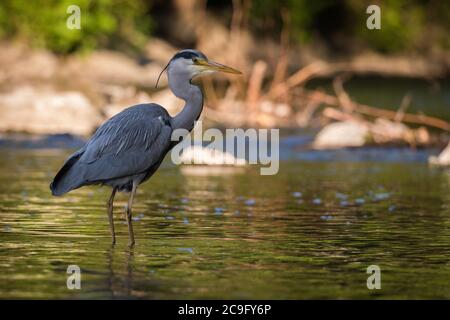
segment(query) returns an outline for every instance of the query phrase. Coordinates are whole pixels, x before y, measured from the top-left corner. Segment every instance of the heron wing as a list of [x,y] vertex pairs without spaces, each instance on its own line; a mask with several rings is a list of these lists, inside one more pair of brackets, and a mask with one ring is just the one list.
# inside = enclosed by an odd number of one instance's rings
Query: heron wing
[[85,151],[78,161],[84,169],[82,173],[87,183],[101,181],[135,175],[144,172],[163,158],[169,149],[172,130],[170,123],[170,117],[165,109],[155,104],[146,104],[131,107],[114,116],[100,127],[86,145]]

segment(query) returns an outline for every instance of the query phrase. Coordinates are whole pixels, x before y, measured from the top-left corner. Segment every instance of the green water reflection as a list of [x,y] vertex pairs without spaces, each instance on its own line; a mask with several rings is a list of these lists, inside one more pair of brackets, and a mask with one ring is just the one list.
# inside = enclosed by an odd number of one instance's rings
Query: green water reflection
[[[450,79],[446,78],[438,80],[431,80],[400,78],[366,77],[353,77],[345,83],[345,89],[354,101],[380,108],[385,108],[393,110],[398,110],[405,96],[409,95],[411,99],[406,112],[422,114],[440,118],[450,122]],[[334,93],[332,82],[330,79],[314,79],[307,83],[307,88],[320,88],[332,94]]]
[[[122,213],[126,200],[125,195],[120,195],[116,201],[115,214],[118,244],[111,249],[105,205],[109,192],[108,188],[84,188],[57,199],[50,195],[48,186],[53,174],[68,153],[61,151],[40,151],[0,150],[0,298],[253,298],[270,299],[326,298],[450,298],[450,173],[420,164],[333,163],[282,162],[277,176],[260,176],[256,167],[234,172],[188,172],[167,162],[153,178],[139,189],[134,211],[137,246],[133,249],[127,248],[127,232]],[[380,266],[382,273],[382,290],[371,291],[366,288],[366,268],[373,264]],[[67,290],[67,265],[77,264],[82,270],[81,290]]]

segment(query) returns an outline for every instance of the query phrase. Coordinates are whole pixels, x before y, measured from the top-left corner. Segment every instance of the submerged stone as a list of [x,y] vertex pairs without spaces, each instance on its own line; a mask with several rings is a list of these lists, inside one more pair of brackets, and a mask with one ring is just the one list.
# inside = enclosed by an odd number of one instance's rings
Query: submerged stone
[[257,202],[253,199],[249,199],[245,201],[245,204],[249,206],[251,206],[255,204]]
[[224,209],[220,207],[216,207],[214,210],[216,215],[222,215],[224,211]]
[[141,214],[136,215],[138,216],[133,216],[132,219],[134,221],[140,221],[144,216],[145,215],[141,213]]
[[387,192],[382,192],[384,193],[378,193],[374,194],[373,199],[375,201],[379,201],[389,199],[391,194]]
[[334,218],[330,215],[322,215],[320,218],[321,220],[328,221],[333,219]]
[[346,201],[347,200],[342,200],[340,203],[341,206],[346,206],[350,205],[350,202]]
[[346,200],[348,197],[347,195],[342,193],[336,192],[335,196],[337,196],[335,197],[342,200]]

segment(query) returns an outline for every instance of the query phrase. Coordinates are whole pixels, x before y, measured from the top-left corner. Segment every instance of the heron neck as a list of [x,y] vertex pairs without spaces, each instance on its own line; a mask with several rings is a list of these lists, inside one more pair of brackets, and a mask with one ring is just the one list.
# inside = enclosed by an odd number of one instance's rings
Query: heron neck
[[203,107],[203,96],[202,92],[199,87],[190,83],[190,81],[188,81],[183,84],[179,84],[175,86],[170,85],[172,90],[176,96],[186,101],[183,108],[172,120],[172,129],[185,129],[190,131],[194,128],[194,123],[199,117],[202,111]]

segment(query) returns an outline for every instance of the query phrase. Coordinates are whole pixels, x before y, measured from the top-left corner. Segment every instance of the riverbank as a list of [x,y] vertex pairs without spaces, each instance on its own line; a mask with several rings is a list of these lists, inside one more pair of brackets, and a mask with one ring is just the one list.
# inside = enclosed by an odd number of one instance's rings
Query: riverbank
[[[242,69],[245,73],[239,79],[218,77],[199,79],[206,95],[205,107],[202,117],[207,126],[222,127],[304,128],[320,132],[312,145],[317,149],[326,149],[369,146],[398,146],[443,148],[448,142],[450,129],[450,114],[445,111],[450,104],[446,96],[450,88],[446,60],[429,60],[418,57],[396,57],[371,54],[348,57],[346,61],[321,60],[308,54],[308,48],[302,49],[300,59],[288,58],[295,52],[281,53],[274,47],[256,61],[250,59],[251,52],[245,51],[240,59],[227,57],[220,53],[214,54],[214,59]],[[154,87],[158,75],[177,48],[160,39],[152,39],[146,46],[142,57],[132,57],[116,51],[101,50],[85,55],[59,56],[44,50],[32,50],[16,43],[1,43],[4,49],[0,55],[0,132],[17,134],[46,135],[69,134],[86,138],[92,134],[99,125],[115,114],[134,104],[153,102],[163,105],[172,116],[181,110],[183,102],[175,97],[167,87],[166,76],[162,77],[158,89]],[[307,63],[296,71],[290,61]],[[381,79],[377,82],[363,81],[375,76]],[[269,56],[281,54],[276,62]],[[406,84],[400,79],[417,79]]]
[[[442,148],[436,147],[432,147],[413,149],[406,146],[374,146],[352,147],[345,147],[329,149],[320,149],[314,148],[314,143],[317,132],[313,131],[299,131],[295,132],[282,130],[280,140],[280,160],[285,161],[328,162],[370,162],[413,163],[427,163],[430,157],[438,157]],[[83,146],[86,141],[84,138],[66,134],[58,135],[37,135],[33,136],[20,134],[2,134],[0,137],[0,152],[16,152],[34,150],[39,153],[43,150],[51,150],[68,153]]]

